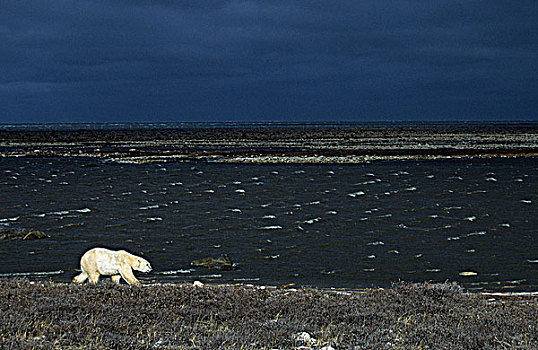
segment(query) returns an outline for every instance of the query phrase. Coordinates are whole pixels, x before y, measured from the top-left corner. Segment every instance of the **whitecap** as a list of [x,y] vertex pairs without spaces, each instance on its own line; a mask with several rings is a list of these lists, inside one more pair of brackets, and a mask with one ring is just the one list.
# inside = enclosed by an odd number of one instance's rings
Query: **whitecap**
[[276,175],[280,174],[279,173],[278,171],[272,171],[271,174]]
[[266,215],[261,218],[263,219],[276,219],[276,216],[274,215]]
[[7,218],[0,219],[0,223],[1,222],[16,221],[21,217],[19,216],[15,217]]
[[307,203],[307,205],[318,205],[322,202],[318,201],[314,201]]
[[69,214],[69,211],[60,211],[56,212],[52,212],[53,215],[64,215]]
[[271,203],[265,203],[267,204],[262,204],[261,206],[262,208],[266,208],[270,206],[271,205],[273,204]]
[[467,277],[472,276],[477,276],[478,274],[477,272],[471,271],[463,271],[458,274],[461,276]]
[[325,213],[332,215],[337,215],[337,212],[335,211],[328,211]]
[[312,224],[321,220],[321,217],[316,217],[318,218],[310,219],[303,222],[307,224]]
[[524,199],[519,202],[526,204],[531,204],[532,202],[533,201],[529,200]]
[[239,209],[235,208],[234,209],[230,209],[230,211],[237,213],[241,213],[243,212]]
[[195,269],[188,269],[186,270],[181,269],[177,270],[163,271],[158,272],[154,272],[154,274],[159,275],[170,275],[183,274],[187,274],[191,273],[195,271]]
[[335,173],[335,172],[331,170],[332,171],[328,171],[327,174],[330,175],[334,175]]
[[373,176],[371,177],[377,176],[373,173],[366,173],[365,176]]
[[410,187],[405,189],[408,191],[415,191],[418,189],[415,187]]
[[366,268],[362,270],[365,272],[374,272],[375,270],[375,268]]
[[62,274],[65,272],[62,270],[55,270],[57,271],[52,271],[32,272],[22,272],[4,273],[0,273],[0,277],[7,277],[28,276],[38,276],[57,275]]
[[243,189],[238,189],[234,191],[237,193],[243,193],[247,192]]
[[431,174],[426,176],[428,179],[431,179],[435,177],[435,176]]
[[389,250],[388,253],[396,254],[400,254],[401,253],[397,250]]
[[91,209],[87,208],[82,208],[84,209],[80,209],[76,210],[76,212],[83,213],[87,213],[91,212]]
[[275,230],[282,229],[282,226],[278,225],[274,225],[270,226],[265,226],[260,229],[267,230]]
[[69,183],[64,181],[65,182],[60,182],[59,185],[69,185]]
[[120,194],[123,196],[132,195],[132,192],[124,192]]
[[239,185],[243,182],[239,181],[234,181],[233,184],[238,185]]
[[146,219],[148,220],[146,221],[161,221],[164,219],[160,217],[151,217]]
[[198,277],[203,278],[220,278],[223,276],[220,274],[211,274],[209,275],[201,275]]
[[184,184],[181,182],[172,182],[174,183],[169,183],[169,185],[174,186],[180,186]]
[[469,236],[480,235],[484,235],[487,233],[484,231],[481,231],[477,232],[472,232],[466,235]]
[[527,259],[526,261],[530,263],[538,263],[538,258],[537,260],[533,260]]
[[493,177],[489,177],[485,179],[485,181],[490,182],[497,182],[497,179]]
[[276,255],[272,255],[266,256],[263,258],[268,259],[277,259],[281,256],[278,254]]
[[376,255],[372,255],[374,254],[370,255],[367,257],[370,259],[375,259],[376,257]]
[[435,268],[433,269],[426,269],[426,272],[436,272],[434,273],[439,272],[442,270]]
[[448,237],[447,239],[448,241],[459,240],[462,238],[458,236],[453,236],[455,237]]
[[374,241],[376,242],[371,242],[366,245],[373,246],[384,245],[386,244],[382,241]]
[[361,191],[356,192],[347,194],[347,196],[354,198],[358,196],[366,195],[365,194],[365,192]]
[[474,222],[477,218],[476,216],[469,216],[471,217],[467,217],[463,220],[471,221],[469,222]]
[[138,208],[140,209],[138,210],[143,210],[156,209],[160,207],[158,204],[156,205],[152,205]]
[[207,189],[209,190],[206,190],[203,192],[208,193],[215,193],[215,191],[211,189]]

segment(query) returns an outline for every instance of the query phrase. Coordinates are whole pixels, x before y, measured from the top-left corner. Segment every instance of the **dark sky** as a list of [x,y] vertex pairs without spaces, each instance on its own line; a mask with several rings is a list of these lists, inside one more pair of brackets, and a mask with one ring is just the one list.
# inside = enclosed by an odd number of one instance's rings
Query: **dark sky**
[[244,1],[116,0],[0,0],[0,122],[205,121],[472,120],[538,120],[538,1],[404,0],[277,1],[273,0]]

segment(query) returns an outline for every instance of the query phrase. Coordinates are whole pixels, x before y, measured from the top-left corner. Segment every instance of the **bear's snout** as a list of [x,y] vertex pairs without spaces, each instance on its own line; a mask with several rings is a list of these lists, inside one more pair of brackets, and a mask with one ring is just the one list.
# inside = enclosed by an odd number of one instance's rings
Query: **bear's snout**
[[147,273],[153,270],[152,269],[152,268],[150,264],[148,263],[144,265],[141,271],[145,273]]

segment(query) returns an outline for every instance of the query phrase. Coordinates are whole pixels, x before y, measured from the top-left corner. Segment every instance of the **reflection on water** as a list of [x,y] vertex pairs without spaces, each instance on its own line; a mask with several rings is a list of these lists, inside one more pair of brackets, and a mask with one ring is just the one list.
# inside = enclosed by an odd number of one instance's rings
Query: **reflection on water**
[[[535,158],[515,159],[386,162],[358,165],[239,165],[196,163],[137,165],[107,163],[94,160],[66,159],[0,159],[0,187],[2,195],[0,227],[17,227],[44,230],[53,237],[45,240],[0,242],[0,276],[31,276],[66,281],[74,277],[82,252],[95,246],[123,249],[145,256],[156,269],[152,274],[139,276],[147,280],[170,281],[203,280],[230,282],[349,287],[387,286],[394,281],[457,280],[470,289],[537,289],[538,250],[537,235],[538,166]],[[189,266],[192,260],[229,255],[240,269],[233,271],[221,271]]]

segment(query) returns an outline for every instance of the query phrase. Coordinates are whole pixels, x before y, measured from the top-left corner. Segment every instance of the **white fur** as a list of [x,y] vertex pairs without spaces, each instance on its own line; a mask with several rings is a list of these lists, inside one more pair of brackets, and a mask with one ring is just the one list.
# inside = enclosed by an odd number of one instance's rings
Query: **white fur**
[[82,257],[80,264],[82,272],[72,280],[76,283],[83,283],[88,277],[91,283],[97,283],[100,275],[106,276],[110,276],[114,282],[119,283],[121,277],[130,285],[140,285],[140,283],[133,275],[132,270],[144,272],[150,272],[152,268],[149,262],[142,258],[129,253],[123,250],[115,251],[104,248],[93,248],[85,253]]

